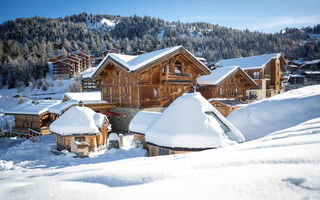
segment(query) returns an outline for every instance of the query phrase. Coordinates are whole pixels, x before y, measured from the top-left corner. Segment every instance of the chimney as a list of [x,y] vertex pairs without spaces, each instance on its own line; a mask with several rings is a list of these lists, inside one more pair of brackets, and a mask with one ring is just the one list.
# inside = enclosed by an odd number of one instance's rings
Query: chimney
[[189,93],[194,93],[195,92],[195,88],[192,84],[189,88],[188,94]]

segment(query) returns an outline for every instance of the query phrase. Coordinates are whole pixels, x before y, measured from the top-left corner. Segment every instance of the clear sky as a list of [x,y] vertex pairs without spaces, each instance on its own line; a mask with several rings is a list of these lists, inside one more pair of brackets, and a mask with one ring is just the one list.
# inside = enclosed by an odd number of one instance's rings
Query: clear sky
[[30,17],[34,16],[49,17],[63,17],[67,15],[76,14],[84,11],[88,13],[99,14],[108,14],[126,16],[131,16],[135,14],[142,16],[146,15],[163,19],[169,21],[193,22],[200,21],[240,29],[246,29],[272,33],[278,32],[285,27],[297,27],[312,26],[320,23],[320,0],[156,0],[158,1],[146,0],[49,0],[0,0],[0,23],[20,17]]

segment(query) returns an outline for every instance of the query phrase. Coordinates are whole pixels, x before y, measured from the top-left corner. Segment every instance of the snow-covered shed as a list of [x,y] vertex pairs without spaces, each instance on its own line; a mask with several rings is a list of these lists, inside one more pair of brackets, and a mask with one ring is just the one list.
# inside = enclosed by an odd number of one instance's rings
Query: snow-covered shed
[[207,99],[214,98],[234,98],[240,100],[245,100],[246,95],[246,91],[250,88],[255,88],[258,86],[253,79],[238,66],[230,66],[226,67],[218,67],[211,71],[211,74],[202,76],[197,79],[199,87],[198,91]]
[[4,111],[6,115],[13,115],[15,119],[15,124],[12,129],[12,133],[17,134],[29,134],[30,130],[34,131],[38,134],[49,134],[49,125],[53,120],[52,116],[48,111],[51,107],[56,105],[60,103],[60,100],[25,100],[25,101],[17,105],[6,108]]
[[73,149],[72,145],[79,145],[79,147],[87,146],[89,151],[95,151],[106,147],[107,138],[107,134],[111,129],[111,125],[110,125],[107,117],[101,113],[97,113],[91,109],[83,106],[74,106],[65,112],[56,120],[50,125],[50,131],[56,135],[57,139],[57,146],[58,150],[65,149],[79,153],[80,156],[86,156],[88,152],[79,151]]
[[[198,92],[194,93],[185,93],[180,97],[179,97],[166,109],[161,113],[156,114],[144,113],[136,120],[130,125],[131,131],[144,132],[149,151],[149,156],[175,154],[217,148],[225,145],[237,142],[243,142],[244,138],[238,129],[236,128],[222,115]],[[140,125],[143,121],[143,118],[147,119],[148,117],[154,115],[154,122],[151,118],[148,123],[148,128]]]

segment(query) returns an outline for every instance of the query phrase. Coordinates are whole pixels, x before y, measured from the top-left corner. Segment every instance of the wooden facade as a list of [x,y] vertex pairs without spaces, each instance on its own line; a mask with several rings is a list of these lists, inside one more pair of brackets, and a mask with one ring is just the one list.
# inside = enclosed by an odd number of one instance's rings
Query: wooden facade
[[[266,93],[265,97],[269,97],[282,91],[282,73],[285,72],[285,68],[286,62],[282,55],[280,56],[272,59],[267,63],[260,69],[245,69],[244,71],[253,79],[254,79],[257,84],[259,89],[265,90],[264,93]],[[255,90],[254,88],[253,91]]]
[[155,156],[167,155],[180,154],[188,153],[192,152],[196,152],[206,150],[213,149],[215,148],[193,148],[195,149],[189,148],[175,148],[159,146],[151,143],[147,143],[148,151],[150,157]]
[[[65,135],[67,136],[61,135],[56,133],[57,149],[60,150],[66,149],[71,152],[72,150],[72,143],[73,141],[80,142],[79,146],[87,144],[88,148],[88,151],[94,151],[107,148],[106,147],[108,135],[107,126],[103,126],[101,129],[100,133],[94,134],[81,134]],[[79,156],[87,156],[84,152],[84,155],[81,150],[83,148],[78,148],[79,150]],[[78,152],[73,152],[76,153]]]
[[[219,83],[216,85],[211,85],[207,84],[199,85],[198,91],[207,99],[216,98],[233,98],[239,100],[245,100],[246,96],[246,90],[257,87],[257,85],[239,68],[229,75]],[[215,73],[214,69],[211,73]]]
[[96,73],[93,78],[97,83],[102,92],[103,100],[113,103],[117,103],[123,107],[139,107],[139,108],[168,106],[171,102],[188,90],[189,86],[197,84],[197,78],[201,75],[209,74],[210,72],[207,68],[187,52],[181,46],[181,48],[151,63],[146,66],[134,71],[130,71],[122,67],[120,63],[113,59],[107,59],[100,69]]
[[[225,117],[226,117],[232,113],[234,111],[242,107],[243,107],[243,103],[239,102],[239,101],[227,99],[227,100],[214,99],[210,99],[209,102]],[[229,102],[231,101],[236,102],[236,104],[228,103],[229,100]]]
[[[54,116],[46,112],[39,115],[21,114],[12,114],[15,118],[15,124],[13,128],[12,129],[12,133],[16,134],[20,134],[24,135],[29,133],[30,131],[31,130],[36,131],[44,135],[50,134],[49,128],[49,124],[54,120]],[[6,113],[9,114],[10,116],[10,113]]]
[[59,78],[68,79],[81,72],[91,67],[91,62],[90,55],[82,51],[80,51],[73,53],[69,54],[66,56],[59,56],[51,59],[49,60],[54,61],[53,64],[53,78],[55,79]]

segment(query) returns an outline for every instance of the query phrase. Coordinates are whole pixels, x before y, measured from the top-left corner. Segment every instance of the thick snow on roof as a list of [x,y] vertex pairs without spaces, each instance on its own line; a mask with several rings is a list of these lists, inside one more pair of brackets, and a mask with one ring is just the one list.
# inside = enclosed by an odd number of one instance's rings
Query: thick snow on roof
[[44,113],[47,112],[50,107],[60,103],[62,101],[60,100],[35,100],[39,103],[32,103],[35,101],[31,100],[27,100],[21,104],[18,104],[7,109],[5,109],[5,113],[10,114],[20,114],[35,115],[39,115]]
[[[184,48],[181,46],[172,46],[174,47],[170,47],[139,55],[136,56],[113,53],[108,54],[100,63],[96,68],[95,70],[88,74],[82,77],[85,78],[92,77],[103,65],[104,62],[109,58],[114,60],[120,64],[123,68],[130,72],[135,71],[146,66],[151,63],[152,63],[165,56],[178,50]],[[198,60],[200,64],[205,68],[209,70],[204,64],[195,57],[195,56],[185,49],[183,49],[187,52],[196,60]]]
[[161,116],[161,114],[162,113],[158,112],[141,111],[137,113],[131,121],[129,125],[129,131],[145,134],[146,132],[146,131],[150,125],[151,124]]
[[[174,101],[161,115],[158,120],[151,124],[147,130],[146,135],[146,141],[157,145],[169,147],[194,148],[214,148],[219,147],[231,141],[229,139],[239,142],[245,141],[242,134],[205,99],[199,92],[195,93],[185,93]],[[212,113],[211,115],[206,113]]]
[[201,85],[217,85],[220,83],[231,74],[236,71],[239,67],[240,66],[230,66],[226,67],[221,67],[211,71],[211,74],[202,76],[197,79],[197,83]]
[[81,92],[65,93],[65,94],[63,98],[66,97],[71,100],[82,101],[90,101],[101,100],[101,92],[99,91],[95,91],[97,92]]
[[277,58],[282,54],[278,53],[275,53],[271,54],[266,54],[257,56],[247,57],[238,58],[226,59],[221,60],[216,63],[216,66],[240,66],[240,68],[244,70],[255,69],[262,69],[266,63],[267,63],[272,59]]
[[124,65],[124,66],[128,68],[129,71],[134,71],[146,65],[155,61],[160,58],[169,54],[183,47],[181,46],[175,46],[173,47],[166,48],[164,49],[158,50],[144,54],[143,54],[136,56],[131,56],[119,54],[111,53],[112,54],[108,54],[117,61]]
[[315,64],[320,63],[320,59],[315,59],[317,60],[307,61],[303,62],[304,65]]
[[50,125],[50,131],[61,135],[85,134],[94,134],[99,133],[99,129],[102,125],[103,121],[106,117],[102,117],[100,113],[97,113],[91,109],[86,107],[74,106],[68,110],[64,113],[56,120]]
[[78,105],[78,101],[73,100],[69,100],[69,101],[62,102],[58,104],[56,104],[53,106],[49,107],[48,112],[49,110],[49,113],[61,115],[63,111],[69,108],[74,105]]

